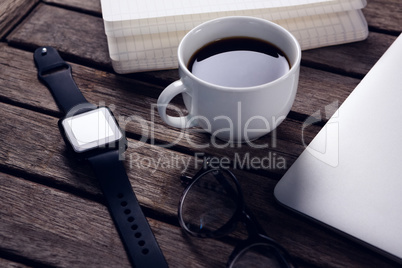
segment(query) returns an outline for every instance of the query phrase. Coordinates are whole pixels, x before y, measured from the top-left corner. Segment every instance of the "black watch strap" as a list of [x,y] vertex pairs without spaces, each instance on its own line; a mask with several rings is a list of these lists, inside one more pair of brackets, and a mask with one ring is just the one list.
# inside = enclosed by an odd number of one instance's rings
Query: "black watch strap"
[[72,77],[70,65],[62,59],[56,49],[49,47],[39,47],[34,53],[34,59],[38,72],[38,77],[50,90],[57,104],[66,115],[70,109],[79,104],[89,103],[88,102],[83,95],[75,83]]
[[[154,267],[168,267],[167,263],[135,196],[122,161],[119,160],[119,150],[112,150],[88,158],[100,183],[101,189],[105,197],[109,211],[123,243],[131,263],[135,267],[139,268]],[[54,48],[50,47],[40,47],[34,53],[34,59],[38,72],[38,77],[50,90],[60,109],[67,115],[71,109],[71,112],[80,112],[96,108],[95,105],[88,103],[75,83],[72,77],[70,65],[65,62]]]
[[120,235],[130,260],[134,267],[168,267],[165,259],[160,249],[148,223],[141,209],[128,178],[122,161],[119,160],[119,151],[111,151],[96,156],[90,157],[89,160],[100,183],[100,186],[106,199],[109,210],[118,231]]

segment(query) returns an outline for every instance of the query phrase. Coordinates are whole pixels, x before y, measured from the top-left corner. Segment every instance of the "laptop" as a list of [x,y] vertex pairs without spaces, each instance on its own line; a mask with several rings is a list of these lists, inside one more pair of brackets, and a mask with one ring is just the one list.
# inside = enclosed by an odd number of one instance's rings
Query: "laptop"
[[277,184],[274,193],[277,200],[287,207],[333,228],[382,253],[402,264],[402,34],[396,40],[329,120],[326,124]]

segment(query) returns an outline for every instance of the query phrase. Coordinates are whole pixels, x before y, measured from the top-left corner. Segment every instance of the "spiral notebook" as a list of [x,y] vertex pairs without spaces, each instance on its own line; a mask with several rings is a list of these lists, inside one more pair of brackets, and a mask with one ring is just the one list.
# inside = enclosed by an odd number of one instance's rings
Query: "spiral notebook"
[[368,27],[361,10],[366,4],[366,0],[266,0],[262,1],[252,0],[173,0],[169,1],[157,0],[101,0],[102,11],[110,55],[115,71],[121,73],[177,68],[177,47],[183,36],[191,29],[205,21],[226,16],[254,16],[275,22],[292,32],[300,43],[303,50],[308,49],[351,42],[365,39],[368,34]]

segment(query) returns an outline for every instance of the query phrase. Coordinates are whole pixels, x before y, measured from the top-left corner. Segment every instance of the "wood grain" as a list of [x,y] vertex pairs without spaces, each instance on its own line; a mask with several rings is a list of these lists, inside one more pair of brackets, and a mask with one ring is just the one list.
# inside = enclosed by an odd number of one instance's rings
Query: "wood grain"
[[386,32],[390,33],[394,35],[399,35],[402,31],[402,17],[401,19],[402,7],[400,0],[368,0],[368,6],[362,10],[364,14],[370,27],[375,29],[377,31]]
[[[233,170],[243,188],[246,202],[268,234],[289,250],[301,267],[400,267],[393,262],[316,223],[288,211],[277,204],[273,195],[276,182],[321,128],[335,110],[345,99],[393,41],[401,30],[401,7],[398,0],[371,0],[364,11],[371,30],[368,40],[351,44],[323,48],[304,52],[298,93],[292,111],[276,132],[256,141],[262,144],[269,144],[268,148],[256,149],[249,146],[212,148],[210,136],[191,130],[184,132],[164,125],[153,107],[161,91],[170,83],[178,78],[177,70],[172,70],[124,75],[115,75],[111,67],[98,0],[81,1],[73,0],[44,0],[21,22],[19,15],[12,18],[0,8],[0,27],[4,17],[10,22],[9,29],[14,29],[0,45],[0,182],[0,267],[128,267],[128,261],[107,210],[96,180],[88,165],[73,161],[58,132],[57,121],[61,114],[47,88],[38,81],[31,53],[40,45],[53,45],[72,66],[74,79],[89,101],[110,106],[127,131],[130,143],[124,161],[131,184],[171,267],[223,267],[236,242],[246,237],[243,227],[226,239],[196,239],[185,235],[179,227],[176,219],[178,202],[184,189],[179,180],[180,173],[194,174],[204,153],[229,158],[234,166],[236,156],[261,158],[274,154],[285,159],[286,167],[282,169],[275,167],[257,168],[237,165]],[[311,115],[322,121],[317,125],[310,125],[305,129],[304,121]],[[37,1],[6,1],[1,4],[19,6]],[[186,112],[180,100],[175,100],[174,104],[180,111]],[[29,4],[17,11],[25,16],[24,8],[28,8]],[[205,144],[207,148],[197,148]]]
[[313,67],[319,69],[359,78],[359,79],[363,78],[372,67],[395,40],[395,36],[372,32],[370,32],[368,37],[366,40],[349,44],[320,48],[313,50],[303,51],[303,55],[302,60],[304,65]]
[[39,0],[2,0],[0,3],[0,40],[20,21],[30,10]]
[[[26,265],[19,262],[6,259],[2,258],[0,258],[0,267],[15,268],[28,268],[33,266]],[[18,258],[18,260],[21,260],[21,258]]]
[[[0,237],[2,250],[11,252],[38,264],[62,267],[130,267],[122,244],[106,207],[101,204],[41,185],[8,175],[0,173],[0,201],[2,205],[0,209]],[[179,227],[170,225],[148,218],[151,227],[170,267],[206,267],[223,266],[231,250],[232,246],[219,241],[205,240],[201,247],[194,250],[191,239],[182,233]],[[214,250],[218,249],[223,253],[213,256],[207,255]],[[31,199],[21,199],[21,196],[29,196]],[[176,246],[171,246],[173,242]]]
[[61,6],[79,11],[83,12],[87,12],[101,16],[101,4],[100,0],[87,0],[83,1],[79,0],[44,0],[43,2],[56,5]]
[[[0,129],[2,141],[6,138],[9,144],[2,144],[2,151],[0,155],[0,166],[8,171],[26,176],[25,170],[30,170],[29,178],[42,184],[49,185],[73,193],[79,193],[91,199],[102,200],[101,194],[88,166],[69,160],[69,155],[65,153],[56,125],[56,118],[38,114],[31,111],[0,103],[0,114],[7,119]],[[302,259],[318,241],[327,241],[327,244],[320,245],[320,251],[319,258],[305,261],[320,266],[327,262],[331,263],[331,267],[353,266],[344,250],[347,249],[352,252],[356,267],[362,264],[368,265],[383,265],[384,261],[360,246],[355,245],[333,233],[329,233],[326,229],[321,229],[307,221],[298,218],[277,207],[272,195],[276,180],[243,171],[235,171],[243,187],[247,202],[266,228],[268,234],[285,246],[297,258]],[[152,161],[161,159],[165,163],[171,159],[178,159],[190,164],[187,172],[194,174],[194,168],[196,161],[193,156],[186,155],[143,143],[142,147],[127,151],[125,165],[133,187],[142,206],[152,210],[154,214],[164,218],[175,218],[176,214],[178,201],[183,190],[178,179],[185,166],[181,164],[176,165],[172,162],[158,167],[151,165]],[[11,220],[2,225],[0,229],[17,231],[11,228]],[[48,206],[38,204],[37,209],[49,211]],[[31,235],[31,229],[24,229],[19,232]],[[6,181],[1,180],[1,187],[9,187]],[[17,217],[16,212],[8,211],[13,217]],[[44,232],[39,235],[46,237],[51,234]],[[56,235],[62,235],[61,230],[55,230]],[[43,248],[53,248],[48,244],[44,244]],[[31,196],[26,192],[22,192],[22,196]],[[68,256],[63,255],[64,261],[68,261]],[[22,187],[18,187],[14,192],[21,191]],[[60,266],[68,267],[66,262]],[[73,209],[79,205],[70,205]],[[21,244],[22,240],[18,240],[16,244]],[[47,256],[40,255],[41,260]],[[77,213],[66,213],[71,216]],[[307,237],[307,233],[315,233]],[[45,239],[53,243],[51,238]],[[56,221],[52,219],[49,224]],[[89,209],[83,208],[83,212]],[[49,251],[42,254],[50,254]],[[55,241],[62,239],[58,237]],[[38,190],[42,191],[38,185]]]
[[[289,118],[272,134],[262,138],[254,143],[269,146],[264,150],[253,149],[246,145],[233,145],[221,143],[222,148],[213,148],[210,134],[197,133],[194,129],[185,131],[167,126],[161,119],[154,108],[158,96],[162,90],[161,87],[141,82],[136,80],[73,64],[73,75],[79,87],[90,102],[98,104],[104,104],[115,107],[115,114],[121,118],[126,130],[140,140],[157,145],[163,145],[170,148],[178,148],[190,152],[208,153],[223,156],[235,155],[266,156],[269,152],[276,153],[285,158],[289,166],[311,140],[318,131],[320,127],[312,126],[304,128],[303,122],[308,116],[322,112],[322,121],[325,122],[333,114],[324,112],[327,106],[333,104],[339,106],[359,82],[357,79],[347,78],[308,68],[302,67],[299,90],[292,111],[296,118]],[[0,77],[4,80],[0,96],[9,102],[18,103],[22,106],[52,114],[58,114],[58,109],[48,89],[38,81],[31,53],[22,52],[7,46],[0,46],[0,58],[2,62],[10,62],[0,70]],[[285,169],[272,171],[283,173]],[[325,79],[327,83],[320,83]],[[181,105],[179,109],[185,109]]]
[[43,4],[39,4],[37,8],[31,12],[27,20],[8,36],[7,40],[12,44],[32,49],[44,45],[57,47],[62,53],[68,52],[73,55],[73,59],[81,61],[88,64],[96,64],[100,67],[107,68],[111,68],[107,45],[106,36],[103,29],[103,19],[85,14],[56,7]]

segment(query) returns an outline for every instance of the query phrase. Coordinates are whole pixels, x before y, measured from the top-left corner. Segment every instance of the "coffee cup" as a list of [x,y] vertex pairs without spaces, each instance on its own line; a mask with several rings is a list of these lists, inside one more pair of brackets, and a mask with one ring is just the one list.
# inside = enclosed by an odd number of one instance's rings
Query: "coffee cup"
[[[157,105],[160,116],[164,122],[171,126],[179,128],[201,127],[213,136],[225,141],[236,142],[245,142],[254,140],[272,131],[285,119],[293,104],[297,90],[301,57],[300,45],[294,36],[284,28],[272,22],[260,18],[235,16],[220,18],[205,22],[191,30],[181,41],[178,48],[178,68],[180,79],[174,82],[164,89],[158,99]],[[166,113],[166,108],[173,98],[181,93],[189,114],[182,116],[171,116]]]

